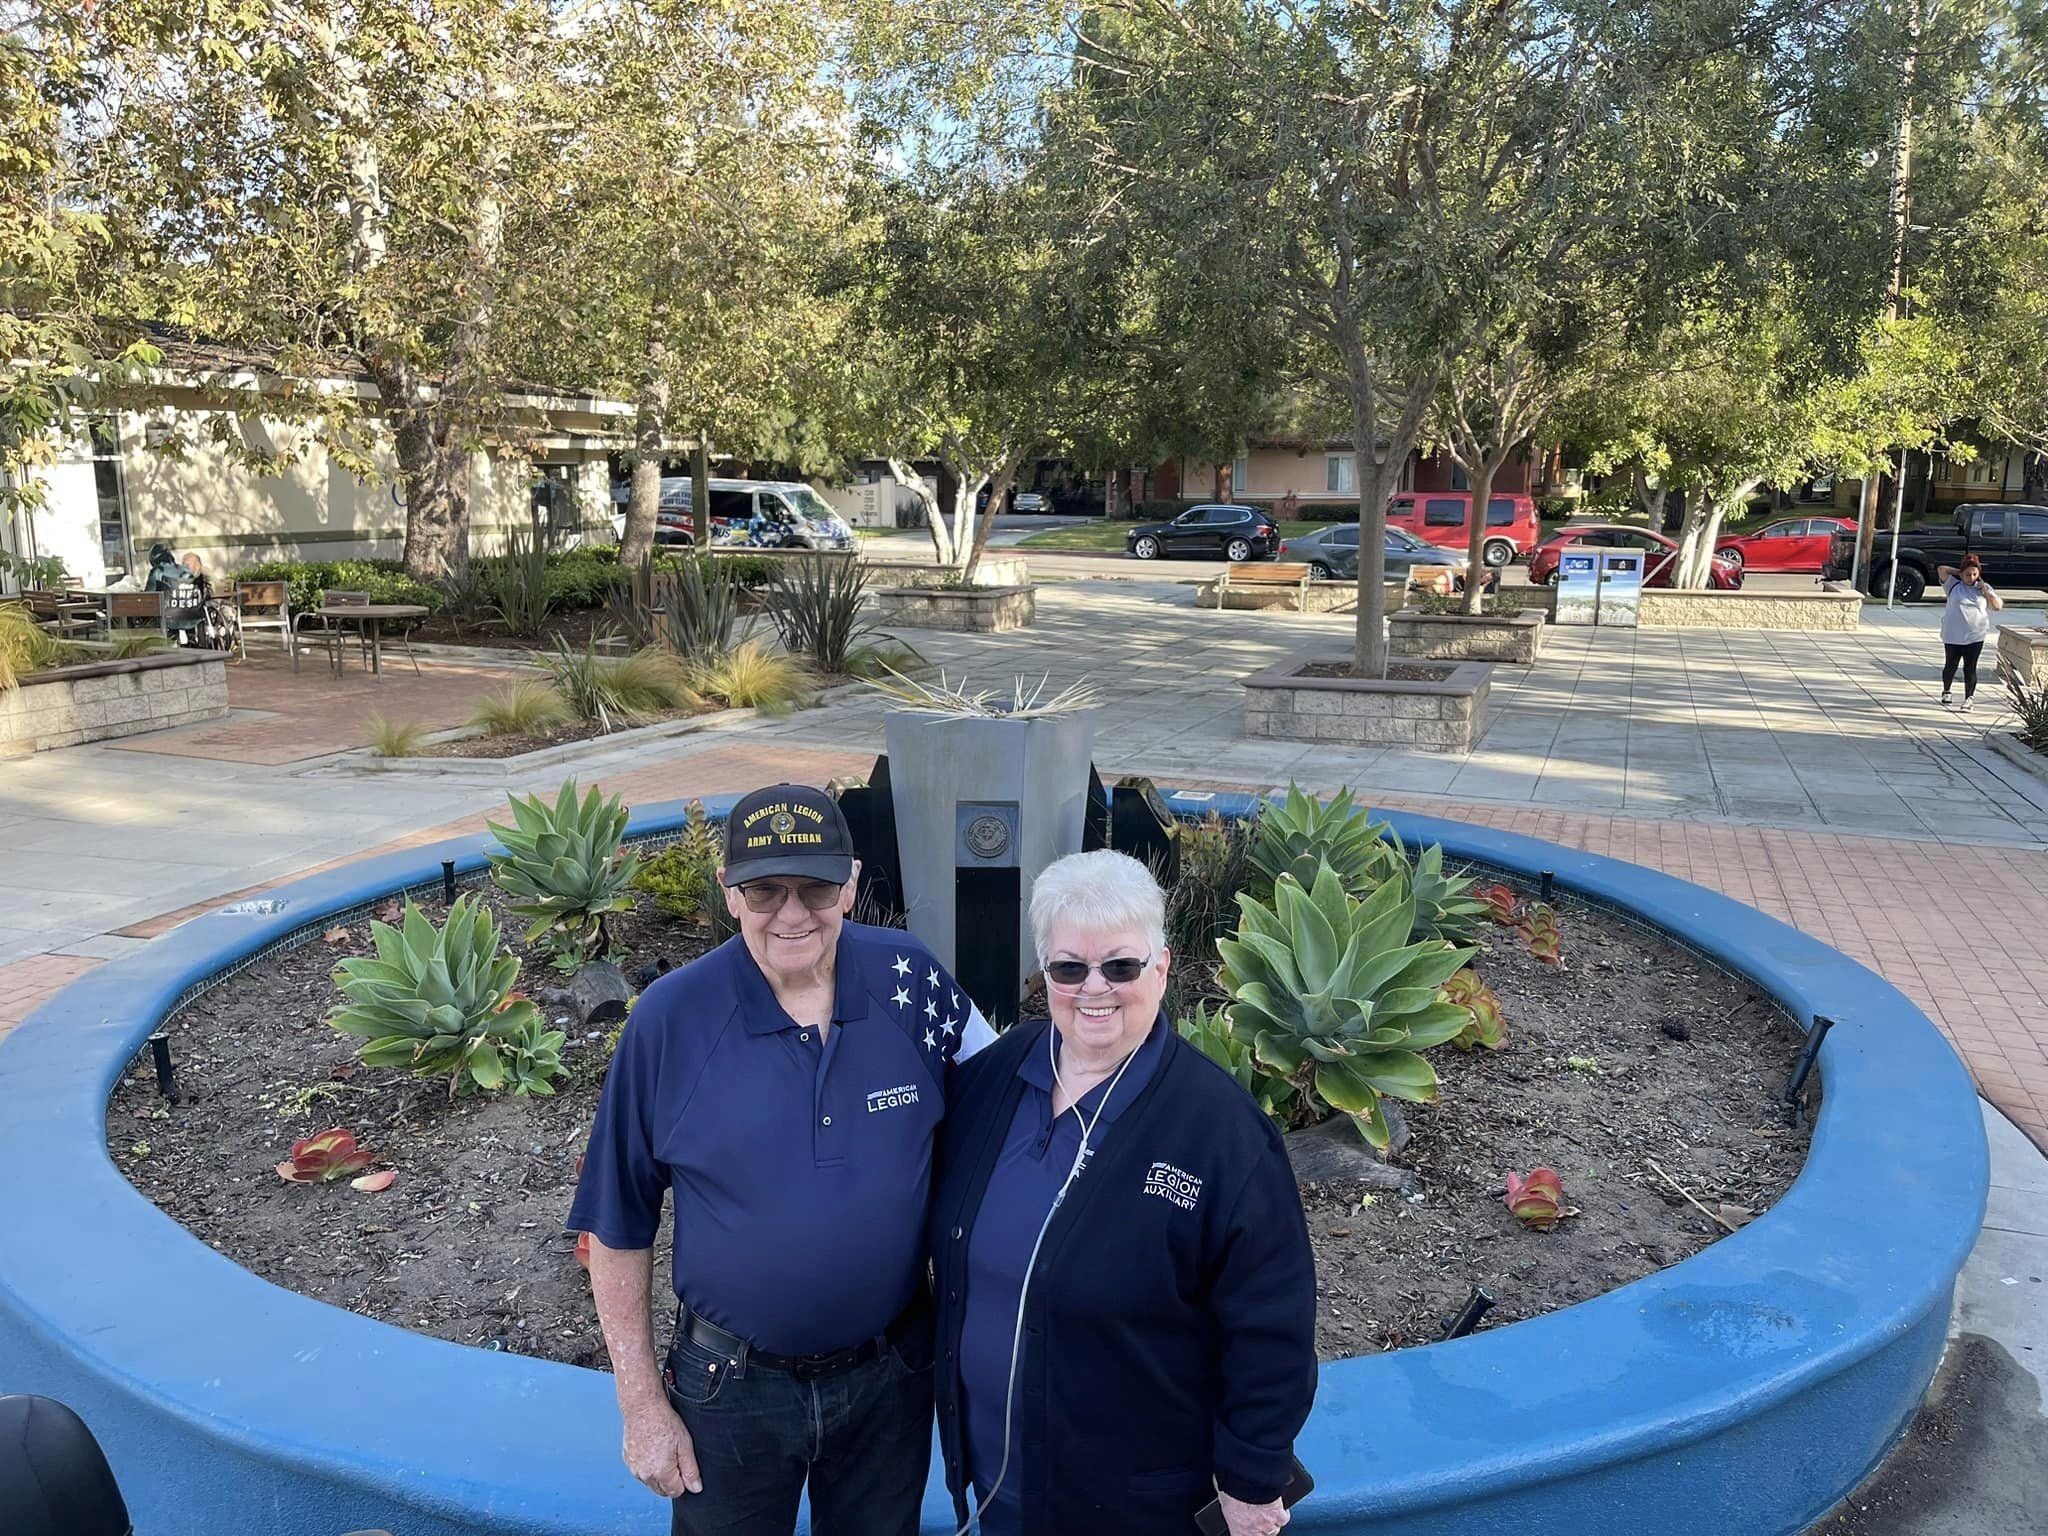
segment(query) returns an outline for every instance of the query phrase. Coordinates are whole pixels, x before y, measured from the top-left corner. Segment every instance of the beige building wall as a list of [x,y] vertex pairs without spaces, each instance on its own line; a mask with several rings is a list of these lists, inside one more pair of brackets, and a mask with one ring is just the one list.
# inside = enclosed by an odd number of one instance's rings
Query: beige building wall
[[[1225,495],[1278,500],[1293,491],[1302,501],[1355,501],[1357,497],[1350,450],[1330,451],[1321,449],[1255,448],[1240,456],[1236,464],[1226,465]],[[1214,494],[1217,466],[1213,461],[1183,460],[1182,497],[1205,500]],[[1340,464],[1333,482],[1332,461]]]

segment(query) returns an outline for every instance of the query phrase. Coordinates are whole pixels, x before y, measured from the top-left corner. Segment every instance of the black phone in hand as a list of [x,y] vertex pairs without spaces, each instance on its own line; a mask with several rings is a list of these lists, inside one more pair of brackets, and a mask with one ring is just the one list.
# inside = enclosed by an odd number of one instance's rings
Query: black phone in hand
[[[1282,1506],[1290,1508],[1314,1489],[1314,1480],[1304,1465],[1296,1457],[1292,1462],[1290,1477],[1281,1495]],[[1219,1499],[1214,1499],[1200,1509],[1195,1518],[1197,1531],[1203,1536],[1228,1536],[1228,1528]]]

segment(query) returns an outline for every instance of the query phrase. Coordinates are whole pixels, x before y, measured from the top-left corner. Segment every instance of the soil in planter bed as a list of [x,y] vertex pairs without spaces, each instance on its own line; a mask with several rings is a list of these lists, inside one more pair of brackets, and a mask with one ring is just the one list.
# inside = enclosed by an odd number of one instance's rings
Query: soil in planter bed
[[[1720,1230],[1649,1169],[1653,1160],[1709,1207],[1762,1213],[1797,1176],[1807,1141],[1772,1109],[1800,1039],[1756,990],[1602,913],[1565,908],[1563,970],[1534,962],[1499,928],[1478,965],[1504,1003],[1509,1035],[1501,1053],[1432,1052],[1444,1087],[1438,1106],[1405,1106],[1413,1137],[1396,1161],[1417,1173],[1416,1199],[1349,1181],[1306,1184],[1303,1194],[1319,1270],[1318,1345],[1325,1359],[1432,1341],[1475,1282],[1497,1296],[1489,1327],[1582,1301],[1699,1252]],[[145,1195],[226,1256],[285,1287],[419,1332],[604,1369],[607,1363],[587,1284],[562,1224],[601,1085],[604,1038],[574,1038],[564,1053],[571,1070],[552,1099],[449,1099],[444,1085],[357,1066],[352,1042],[320,1022],[337,998],[328,974],[342,956],[369,953],[366,921],[268,958],[183,1008],[168,1024],[180,1089],[199,1097],[171,1109],[157,1097],[146,1053],[121,1078],[108,1108],[108,1141],[114,1160]],[[398,1177],[385,1193],[283,1183],[273,1171],[293,1141],[335,1124],[349,1127]],[[1547,1234],[1523,1230],[1502,1205],[1505,1171],[1556,1167],[1575,1215]],[[660,956],[678,965],[709,947],[710,933],[660,917],[647,905],[618,924],[633,969]],[[520,986],[531,994],[556,983],[543,958],[528,957]],[[667,1283],[669,1236],[665,1220],[655,1264]]]
[[[1395,661],[1388,665],[1385,681],[1402,682],[1437,683],[1447,681],[1455,669],[1450,665]],[[1316,662],[1302,666],[1295,675],[1302,677],[1360,679],[1361,675],[1350,662]],[[1370,681],[1382,681],[1376,677],[1366,677]]]
[[[573,719],[535,733],[474,736],[432,744],[420,750],[419,756],[476,759],[500,759],[592,739],[608,734],[596,722]],[[614,722],[614,732],[684,720],[723,707],[713,701],[700,710],[685,709],[662,711],[646,717]]]

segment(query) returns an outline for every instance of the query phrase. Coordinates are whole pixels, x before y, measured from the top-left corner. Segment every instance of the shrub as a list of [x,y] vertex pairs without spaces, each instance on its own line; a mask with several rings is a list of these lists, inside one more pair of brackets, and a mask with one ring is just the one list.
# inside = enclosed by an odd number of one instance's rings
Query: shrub
[[525,680],[493,690],[480,698],[467,723],[480,729],[488,736],[533,736],[570,718],[570,710],[558,692],[549,684],[535,680]]
[[614,569],[609,572],[609,585],[604,597],[607,624],[636,651],[657,643],[659,623],[658,610],[667,603],[667,589],[674,579],[671,573],[658,573],[650,556],[631,569]]
[[491,913],[472,896],[463,896],[451,907],[445,926],[438,931],[415,903],[406,902],[401,928],[374,920],[370,926],[376,957],[344,959],[332,975],[347,1002],[329,1013],[327,1023],[344,1033],[365,1038],[357,1054],[365,1065],[403,1067],[416,1077],[449,1076],[449,1096],[508,1088],[515,1094],[553,1094],[552,1082],[563,1071],[559,1056],[564,1033],[546,1030],[536,1006],[512,991],[520,966],[515,957],[502,953]]
[[654,651],[639,651],[623,657],[599,656],[594,638],[580,653],[558,639],[555,651],[537,658],[550,675],[556,691],[577,718],[597,724],[602,732],[637,723],[665,710],[694,707],[699,701],[688,674],[672,659]]
[[891,674],[906,675],[924,668],[928,665],[925,657],[908,644],[892,638],[885,638],[858,645],[848,652],[845,665],[849,675],[862,678],[880,678]]
[[1169,975],[1166,1005],[1170,1015],[1177,1017],[1190,991],[1201,988],[1207,977],[1197,967],[1216,961],[1217,941],[1234,933],[1238,914],[1237,895],[1251,887],[1256,876],[1251,861],[1252,823],[1242,820],[1225,820],[1213,811],[1198,824],[1182,824],[1176,833],[1180,857],[1179,876],[1165,892],[1165,936],[1176,962]]
[[2029,687],[2015,671],[2007,670],[2005,677],[2009,701],[2017,719],[2017,733],[2022,741],[2037,751],[2048,752],[2048,680],[2037,686]]
[[22,676],[51,665],[58,653],[58,642],[36,622],[31,612],[23,605],[16,603],[0,604],[0,691],[16,687]]
[[426,725],[415,721],[389,721],[381,713],[372,713],[366,721],[370,735],[366,744],[373,755],[383,758],[413,757],[419,754],[430,734]]
[[117,636],[112,643],[111,655],[115,659],[128,659],[175,650],[176,646],[172,640],[162,634],[128,633]]
[[514,898],[511,912],[530,921],[523,939],[530,943],[546,934],[554,968],[570,974],[590,960],[606,955],[611,947],[605,920],[608,913],[631,910],[634,902],[628,891],[640,866],[639,852],[620,848],[628,815],[618,795],[606,800],[594,786],[579,802],[575,780],[565,780],[552,807],[538,796],[508,796],[515,826],[486,823],[506,849],[489,857],[494,882]]
[[729,707],[754,708],[771,715],[787,714],[808,692],[808,678],[802,665],[789,654],[769,650],[759,639],[750,639],[726,654],[693,670],[690,681],[703,693],[719,698]]
[[820,671],[832,676],[846,673],[848,653],[871,626],[863,611],[869,577],[868,567],[856,559],[817,555],[787,558],[776,569],[769,593],[769,610],[787,650],[809,659]]
[[399,562],[385,560],[328,562],[277,560],[257,564],[233,573],[236,581],[286,581],[294,614],[318,606],[319,594],[327,590],[366,591],[371,602],[420,604],[438,613],[448,600],[441,589],[406,576]]
[[597,546],[583,549],[546,555],[545,587],[552,606],[558,609],[588,609],[604,606],[621,573],[615,548]]
[[1250,1042],[1259,1067],[1279,1078],[1269,1095],[1295,1124],[1313,1123],[1332,1110],[1348,1114],[1369,1144],[1385,1148],[1391,1137],[1381,1104],[1382,1096],[1432,1103],[1439,1095],[1436,1070],[1418,1053],[1454,1038],[1471,1020],[1467,1009],[1444,1000],[1441,988],[1475,952],[1437,940],[1408,943],[1415,907],[1406,877],[1389,879],[1361,902],[1348,895],[1338,874],[1325,862],[1306,891],[1290,872],[1279,877],[1271,907],[1243,894],[1240,937],[1220,941],[1232,1033]]
[[722,840],[718,830],[709,823],[701,801],[692,800],[686,809],[685,825],[676,841],[645,860],[633,882],[635,888],[651,896],[659,912],[679,920],[713,922],[729,916],[716,896],[716,873],[722,858]]
[[472,566],[481,570],[480,584],[489,595],[489,608],[513,636],[530,637],[539,634],[553,603],[550,588],[550,573],[544,548],[528,533],[515,529],[507,533],[505,553],[473,559]]
[[1440,939],[1460,943],[1475,943],[1481,919],[1489,913],[1489,903],[1471,893],[1475,877],[1444,874],[1442,845],[1431,844],[1422,850],[1409,873],[1405,847],[1397,834],[1389,827],[1383,835],[1391,843],[1388,879],[1396,871],[1410,874],[1416,911],[1414,937]]
[[686,665],[700,665],[726,656],[732,649],[739,626],[741,584],[728,561],[699,558],[683,564],[669,577],[663,637],[668,649]]

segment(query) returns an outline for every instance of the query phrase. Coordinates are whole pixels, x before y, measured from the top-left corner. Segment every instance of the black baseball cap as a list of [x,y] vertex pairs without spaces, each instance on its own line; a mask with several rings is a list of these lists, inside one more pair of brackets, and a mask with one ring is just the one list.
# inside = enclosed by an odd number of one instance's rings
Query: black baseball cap
[[854,850],[850,831],[834,799],[823,791],[806,786],[781,784],[748,793],[733,807],[726,824],[724,884],[731,886],[773,876],[793,876],[844,884],[851,878]]

